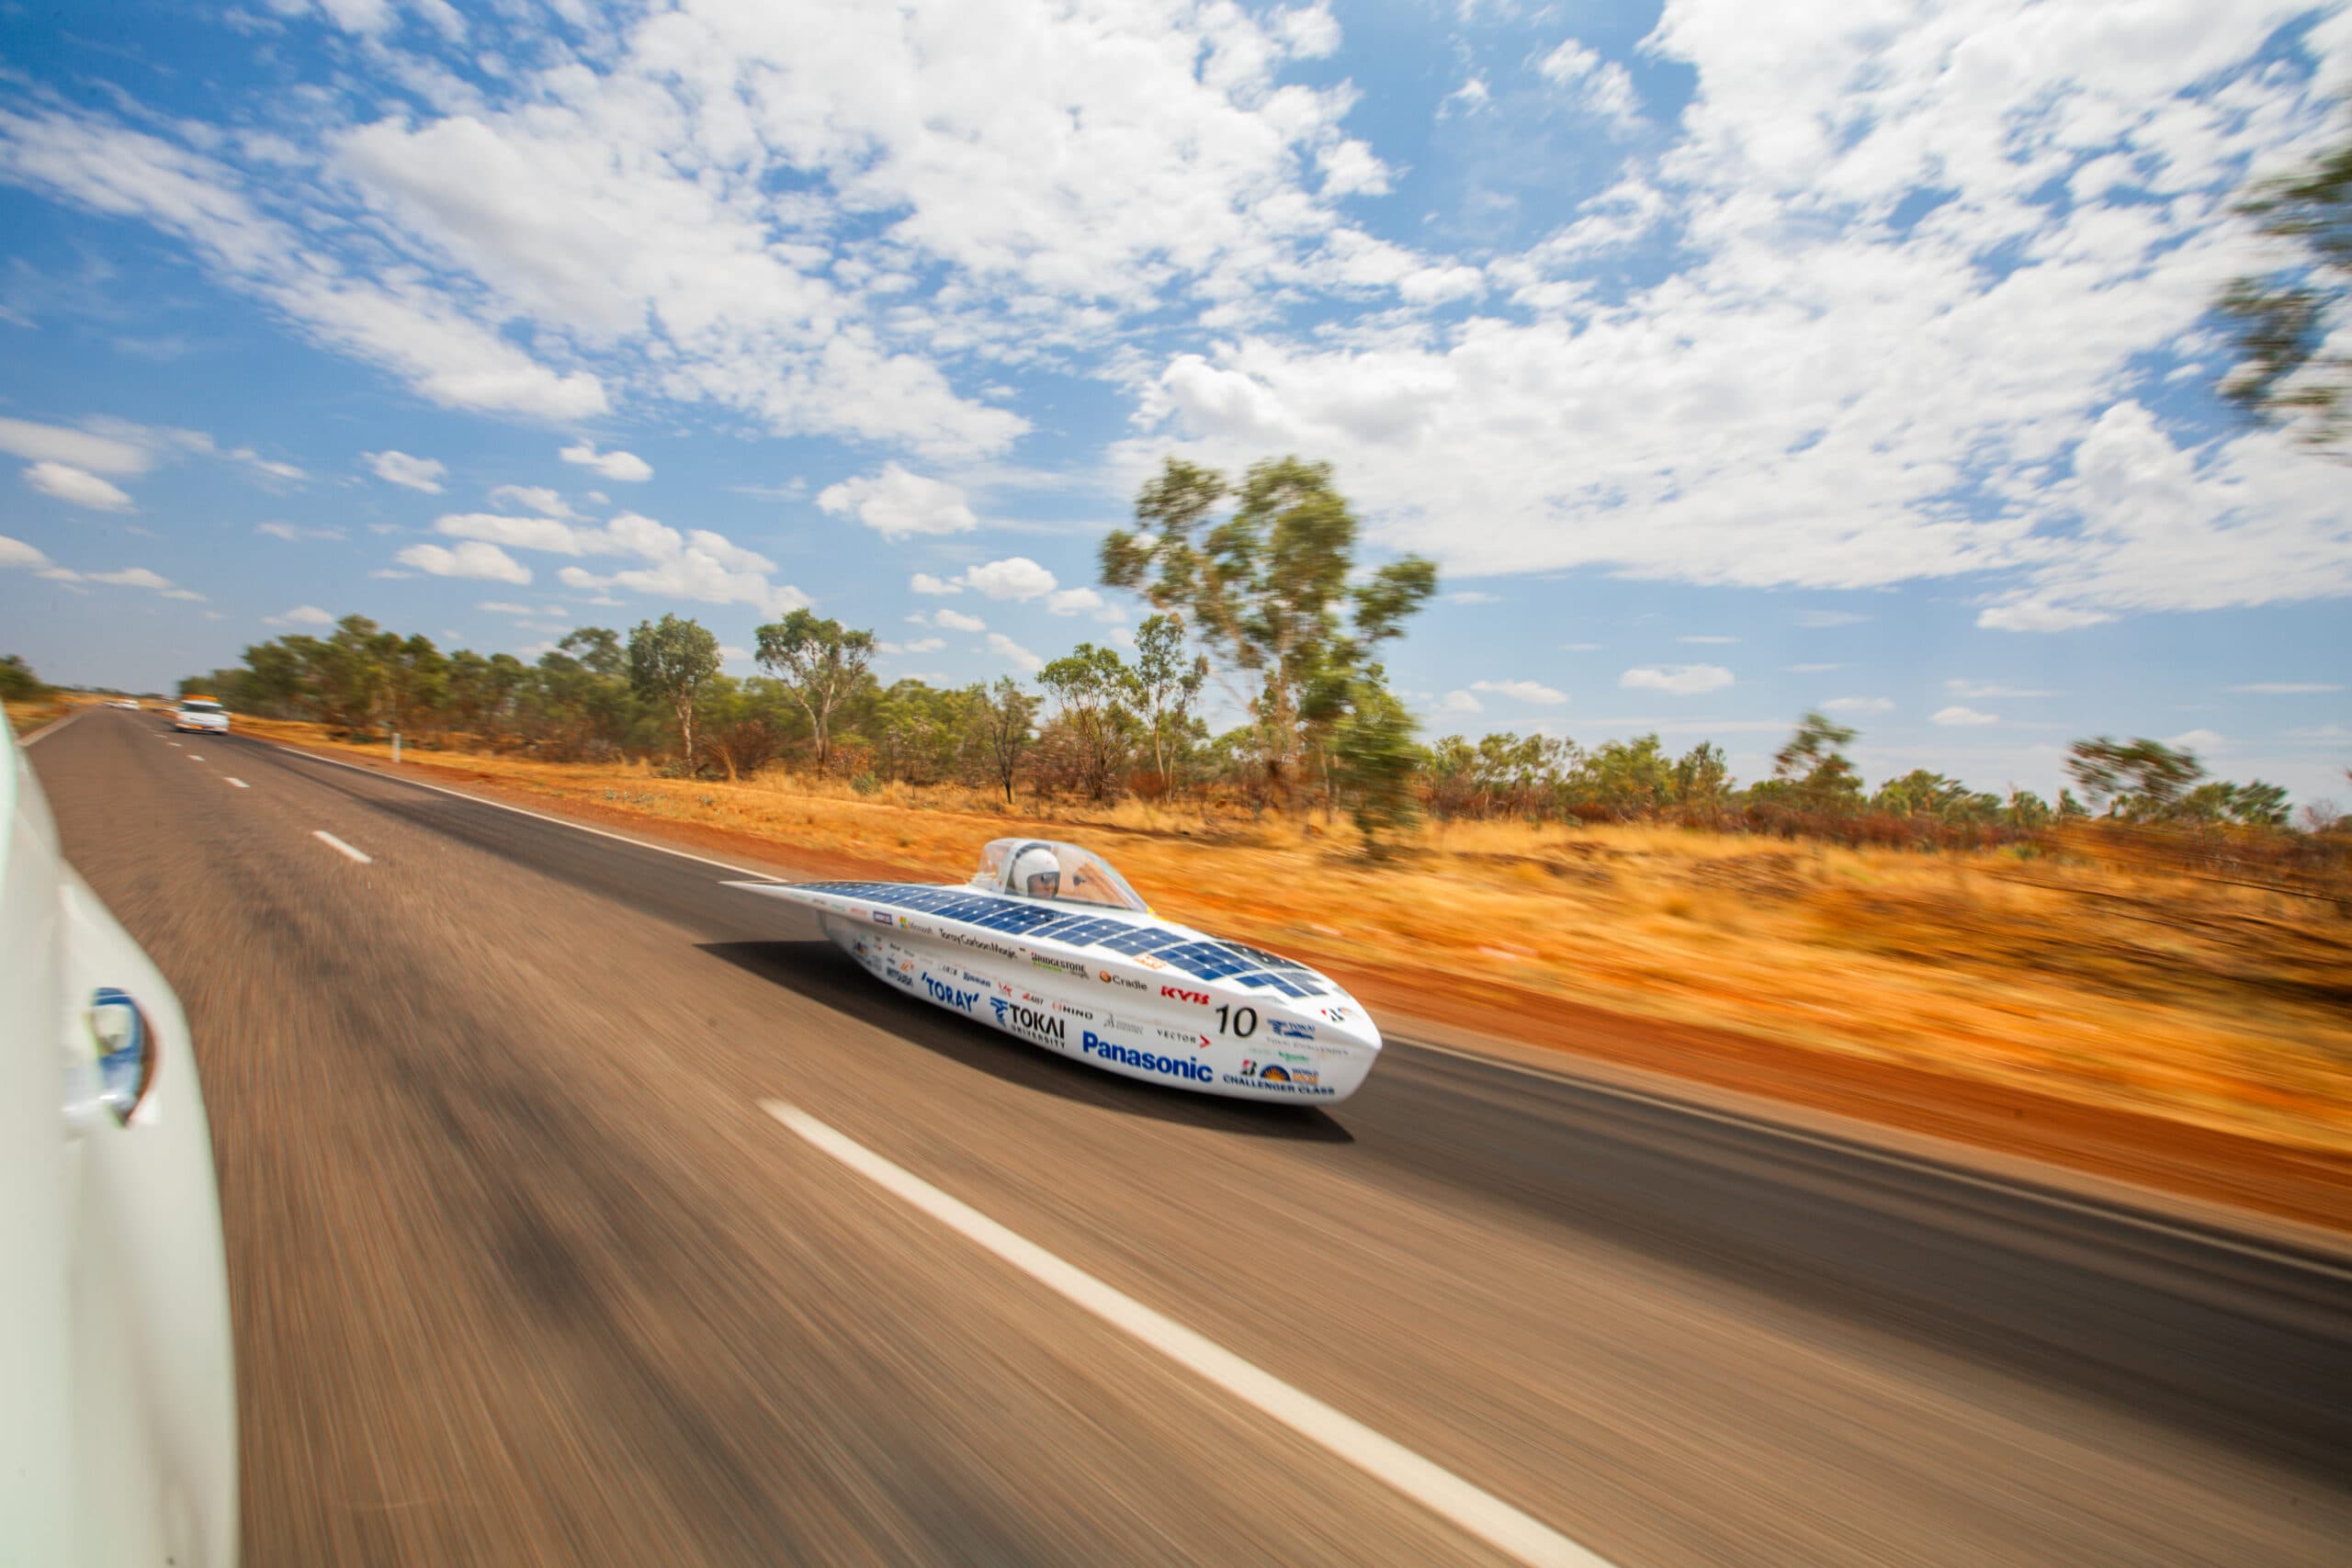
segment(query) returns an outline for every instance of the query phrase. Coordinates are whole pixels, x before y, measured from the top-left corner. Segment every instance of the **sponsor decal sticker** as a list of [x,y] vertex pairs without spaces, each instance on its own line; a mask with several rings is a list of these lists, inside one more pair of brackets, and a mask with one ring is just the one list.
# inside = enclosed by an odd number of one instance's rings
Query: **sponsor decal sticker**
[[1164,998],[1174,999],[1205,1007],[1211,1002],[1208,992],[1167,985],[1159,987],[1159,994]]
[[1345,1007],[1334,1006],[1318,1007],[1318,1012],[1328,1021],[1338,1023],[1349,1022],[1352,1015],[1351,1010]]
[[1187,1081],[1203,1083],[1214,1081],[1214,1075],[1208,1067],[1193,1060],[1155,1054],[1102,1039],[1091,1031],[1081,1032],[1081,1054],[1125,1066]]
[[870,918],[874,922],[886,926],[890,926],[894,924],[893,919],[887,911],[876,910],[871,912]]
[[1254,1059],[1244,1059],[1240,1073],[1224,1075],[1220,1080],[1227,1085],[1310,1098],[1332,1096],[1336,1090],[1319,1084],[1319,1074],[1312,1068],[1287,1066],[1278,1062],[1260,1062]]
[[1193,1049],[1207,1049],[1214,1043],[1210,1036],[1202,1033],[1173,1029],[1156,1025],[1153,1031],[1162,1038],[1183,1043]]
[[1316,1032],[1313,1025],[1277,1019],[1270,1021],[1270,1027],[1273,1034],[1279,1037],[1296,1040],[1313,1040]]
[[1148,967],[1157,970],[1164,970],[1169,967],[1164,962],[1148,953],[1136,955],[1136,962]]
[[946,940],[974,950],[987,952],[1010,960],[1017,960],[1023,955],[1020,951],[1008,943],[952,930],[944,930],[941,933]]
[[1115,973],[1107,969],[1099,969],[1096,976],[1101,983],[1141,991],[1149,989],[1146,983]]
[[1074,960],[1057,958],[1033,953],[1029,956],[1033,965],[1082,978],[1086,973],[1086,965],[1081,962]]
[[1098,1016],[1095,1011],[1056,998],[1051,1004],[1053,1010],[1087,1022],[1095,1021]]
[[932,998],[943,1005],[953,1007],[968,1014],[973,1012],[975,1005],[983,994],[977,990],[966,991],[942,982],[926,973],[922,976],[922,983]]
[[1050,1041],[1057,1046],[1067,1045],[1067,1021],[1050,1013],[998,998],[989,998],[996,1021],[1001,1027],[1018,1030]]

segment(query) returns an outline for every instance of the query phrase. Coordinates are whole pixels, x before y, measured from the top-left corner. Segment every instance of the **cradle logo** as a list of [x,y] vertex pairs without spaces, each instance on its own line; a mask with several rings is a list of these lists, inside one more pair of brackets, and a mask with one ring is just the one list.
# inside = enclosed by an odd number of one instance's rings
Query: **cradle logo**
[[1133,1068],[1195,1082],[1214,1082],[1215,1075],[1208,1067],[1190,1059],[1182,1059],[1141,1051],[1103,1040],[1088,1031],[1081,1033],[1082,1054]]
[[1049,1039],[1057,1044],[1066,1044],[1066,1020],[999,998],[989,998],[999,1026],[1010,1026]]
[[1097,971],[1097,978],[1102,983],[1141,991],[1148,988],[1145,983],[1117,974],[1105,968]]
[[940,982],[926,973],[922,976],[922,984],[933,999],[944,1005],[950,1006],[969,1013],[982,994],[978,991],[964,991]]

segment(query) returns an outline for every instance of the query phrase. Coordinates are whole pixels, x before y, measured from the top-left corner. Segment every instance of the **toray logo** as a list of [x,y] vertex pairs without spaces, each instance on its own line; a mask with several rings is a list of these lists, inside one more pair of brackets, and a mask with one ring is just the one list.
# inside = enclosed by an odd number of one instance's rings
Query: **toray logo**
[[1185,1001],[1204,1006],[1209,1005],[1210,998],[1206,992],[1163,985],[1160,988],[1160,994],[1164,998]]
[[933,1000],[969,1013],[982,994],[978,991],[964,991],[942,983],[926,973],[922,976],[922,984]]

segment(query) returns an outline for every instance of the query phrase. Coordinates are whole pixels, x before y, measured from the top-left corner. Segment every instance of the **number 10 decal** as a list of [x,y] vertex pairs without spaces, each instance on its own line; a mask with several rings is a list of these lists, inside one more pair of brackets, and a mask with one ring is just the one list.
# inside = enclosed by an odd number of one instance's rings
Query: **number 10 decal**
[[1246,1039],[1255,1033],[1259,1021],[1256,1010],[1249,1007],[1231,1008],[1227,1005],[1220,1005],[1216,1010],[1220,1032]]

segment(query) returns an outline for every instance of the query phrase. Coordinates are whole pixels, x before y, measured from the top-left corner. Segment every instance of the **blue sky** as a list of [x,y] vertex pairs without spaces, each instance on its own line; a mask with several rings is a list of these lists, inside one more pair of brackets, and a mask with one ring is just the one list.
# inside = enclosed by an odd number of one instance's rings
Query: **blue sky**
[[2204,302],[2266,255],[2228,202],[2249,175],[2285,167],[2327,137],[2331,86],[2352,81],[2352,18],[2342,7],[2151,0],[2132,4],[1401,4],[1281,8],[1134,0],[939,5],[261,0],[214,9],[88,0],[0,8],[0,639],[53,679],[153,688],[351,610],[452,645],[533,655],[566,627],[690,612],[740,650],[758,623],[804,602],[888,639],[879,671],[964,682],[1129,632],[1138,608],[1094,584],[1094,544],[1167,453],[1232,468],[1287,451],[1330,460],[1366,522],[1371,552],[1434,555],[1446,588],[1390,662],[1431,729],[1717,739],[1752,778],[1802,709],[1822,704],[1859,728],[1872,776],[1917,766],[2054,792],[2064,743],[2093,731],[2184,739],[2222,773],[2343,798],[2352,750],[2352,473],[2222,416],[2208,389],[2228,361]]

